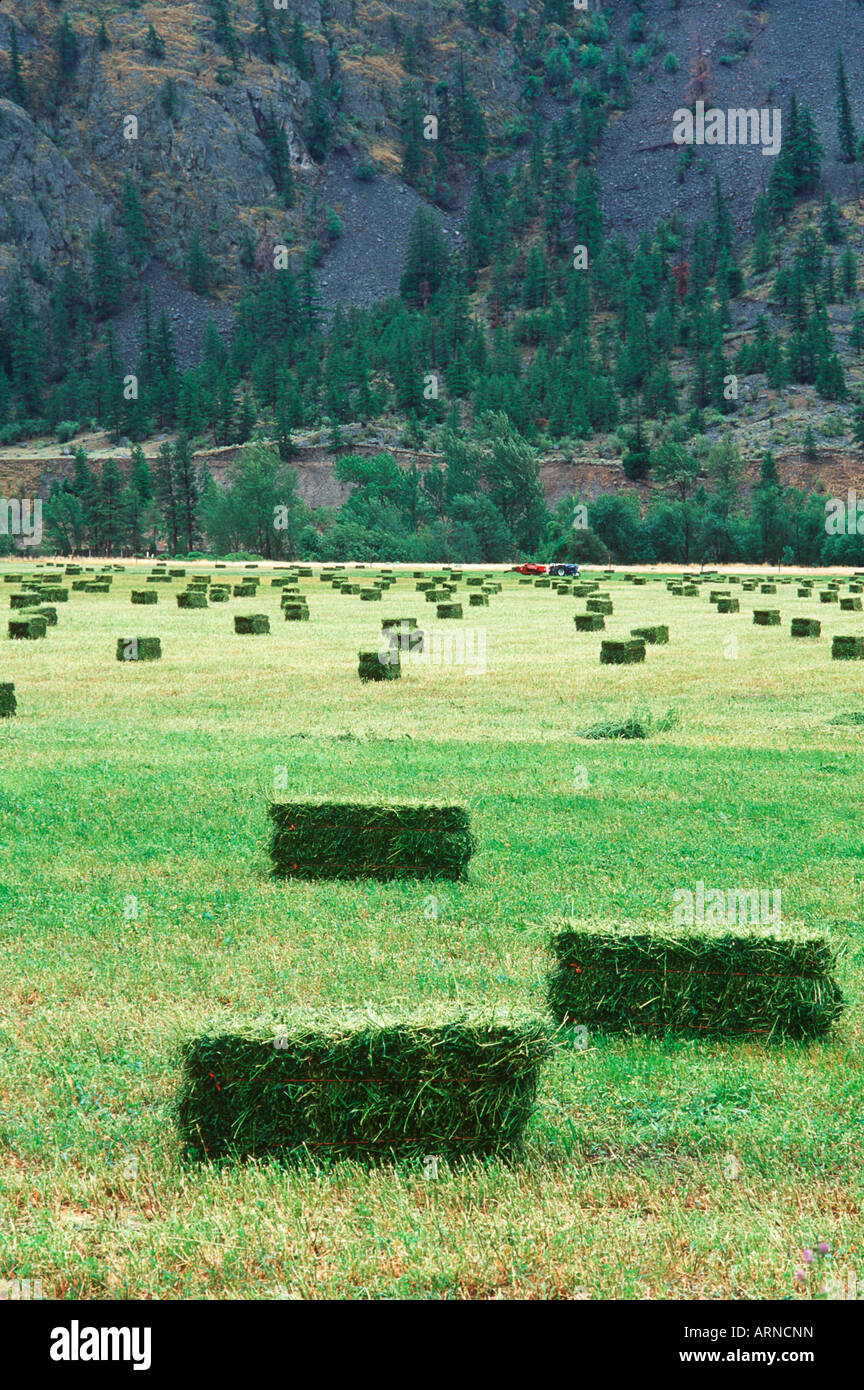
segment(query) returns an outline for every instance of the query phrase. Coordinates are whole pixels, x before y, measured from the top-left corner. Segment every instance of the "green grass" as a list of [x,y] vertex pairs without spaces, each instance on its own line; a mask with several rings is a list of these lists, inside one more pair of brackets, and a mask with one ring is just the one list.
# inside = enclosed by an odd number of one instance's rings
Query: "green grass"
[[[177,580],[147,618],[165,653],[158,664],[117,663],[114,651],[142,572],[129,569],[106,594],[73,593],[42,642],[0,641],[0,681],[15,683],[19,714],[0,724],[0,1212],[4,1222],[0,1278],[41,1279],[46,1297],[278,1298],[283,1297],[807,1297],[794,1277],[802,1246],[828,1241],[836,1267],[862,1271],[862,1047],[864,844],[861,815],[864,727],[832,721],[864,709],[858,663],[831,661],[831,636],[864,630],[860,617],[779,587],[780,628],[753,626],[759,593],[741,593],[741,614],[719,616],[707,600],[613,579],[605,637],[626,640],[632,626],[669,622],[674,639],[637,666],[600,666],[600,634],[576,632],[568,599],[508,577],[494,603],[441,626],[485,631],[487,671],[404,660],[401,681],[368,686],[357,680],[357,649],[380,645],[377,610],[312,578],[299,585],[314,596],[314,622],[276,622],[281,591],[262,584],[255,605],[271,617],[271,638],[260,645],[232,632],[237,601],[190,613],[176,609]],[[376,1169],[346,1161],[325,1172],[266,1164],[189,1171],[168,1116],[179,1082],[176,1042],[223,1010],[250,1018],[275,1009],[466,1007],[543,1009],[550,920],[670,922],[674,890],[706,885],[781,888],[785,915],[845,947],[838,979],[850,1005],[830,1038],[804,1046],[567,1036],[544,1070],[521,1161],[479,1160],[426,1178],[416,1162]],[[477,846],[467,882],[276,882],[269,876],[267,800],[459,803],[469,809]],[[642,697],[681,716],[649,739],[585,741],[578,735],[597,720],[626,720]],[[392,610],[436,627],[408,569],[389,593]],[[820,616],[821,639],[791,641],[789,618]]]

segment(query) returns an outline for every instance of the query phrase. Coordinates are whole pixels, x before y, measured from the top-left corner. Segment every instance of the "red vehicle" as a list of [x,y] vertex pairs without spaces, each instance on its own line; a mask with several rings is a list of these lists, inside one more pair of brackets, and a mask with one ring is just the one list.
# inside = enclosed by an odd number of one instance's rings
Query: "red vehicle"
[[545,565],[529,562],[513,568],[515,572],[525,575],[545,575],[548,569]]

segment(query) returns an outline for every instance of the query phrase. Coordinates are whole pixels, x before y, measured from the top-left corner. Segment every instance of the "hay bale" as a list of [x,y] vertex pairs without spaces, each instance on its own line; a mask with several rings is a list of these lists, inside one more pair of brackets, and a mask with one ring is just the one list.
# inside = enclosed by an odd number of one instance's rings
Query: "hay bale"
[[241,615],[237,614],[234,618],[234,630],[237,635],[260,635],[269,634],[270,630],[269,616],[262,614]]
[[485,581],[482,575],[470,575],[465,579],[466,587],[478,587],[483,585]]
[[348,1158],[371,1163],[424,1159],[430,1152],[442,1159],[512,1156],[519,1151],[526,1122],[533,1109],[540,1067],[551,1050],[549,1030],[541,1020],[500,1010],[469,1014],[453,1006],[432,1005],[402,1016],[386,1012],[317,1014],[296,1010],[261,1020],[219,1020],[183,1042],[180,1052],[181,1084],[174,1105],[174,1120],[188,1157],[206,1161],[275,1159],[285,1162],[323,1161]]
[[519,578],[518,583],[520,585],[531,585],[534,583],[530,577],[525,576]]
[[633,664],[644,662],[646,647],[645,641],[641,639],[628,640],[605,640],[601,642],[600,660],[601,664]]
[[709,594],[709,601],[715,603],[722,598],[727,598],[731,596],[730,589],[719,589],[717,590],[711,590]]
[[8,682],[0,683],[0,717],[11,717],[15,715],[17,711],[17,702],[14,683]]
[[44,617],[28,612],[17,619],[10,619],[8,625],[8,635],[10,639],[19,640],[34,640],[45,637],[47,632],[47,621]]
[[791,620],[790,633],[793,638],[819,638],[821,635],[821,621],[804,617],[798,617]]
[[841,610],[846,611],[862,611],[862,601],[860,597],[844,597],[840,599],[839,604]]
[[63,603],[69,601],[69,590],[67,587],[51,585],[44,585],[41,590],[41,598],[50,603]]
[[836,590],[831,589],[820,592],[819,597],[821,603],[825,604],[838,602],[838,594]]
[[138,637],[117,639],[116,660],[121,661],[151,661],[160,660],[162,656],[161,639],[157,637]]
[[551,587],[551,580],[547,578],[536,578],[534,581],[534,587],[541,588],[547,588]]
[[577,631],[596,631],[605,629],[605,618],[602,614],[594,613],[577,614],[574,615],[574,623]]
[[586,607],[587,611],[607,615],[611,615],[614,611],[612,599],[603,597],[596,597],[586,599]]
[[797,597],[808,599],[812,596],[812,588],[808,587],[799,587],[797,590]]
[[716,609],[719,614],[728,614],[740,612],[740,602],[738,598],[721,598],[716,601]]
[[215,587],[209,591],[209,599],[211,603],[220,603],[229,601],[230,597],[230,592],[226,589]]
[[845,635],[834,635],[832,642],[832,649],[831,653],[832,659],[843,660],[864,659],[864,637]]
[[417,619],[413,617],[403,617],[399,618],[385,618],[381,620],[381,626],[382,632],[386,632],[390,629],[396,628],[413,630],[417,628]]
[[683,596],[692,597],[698,597],[699,593],[699,585],[694,583],[684,584],[682,588],[682,592]]
[[276,878],[349,879],[367,877],[386,880],[406,878],[464,880],[474,847],[467,811],[463,807],[432,804],[398,805],[303,803],[271,804],[268,811],[273,825],[269,849]]
[[178,608],[185,609],[206,609],[208,606],[208,598],[206,594],[197,592],[187,591],[176,595]]
[[840,1014],[844,1001],[835,979],[836,955],[825,937],[785,928],[771,933],[724,929],[722,934],[706,931],[588,927],[560,932],[552,942],[557,964],[549,976],[547,998],[554,1016],[600,1032],[666,1034],[720,1038],[754,1037],[777,1040],[823,1036]]
[[759,585],[759,592],[765,594],[776,594],[777,590],[776,584],[772,583],[763,583]]
[[754,610],[753,617],[753,622],[755,625],[768,626],[779,626],[781,622],[781,616],[779,610]]
[[643,640],[646,644],[659,645],[669,644],[669,630],[668,625],[654,625],[643,627],[631,628],[631,637]]
[[256,583],[250,583],[244,582],[233,585],[233,595],[236,597],[256,597],[258,587]]
[[489,606],[489,596],[484,593],[475,593],[469,593],[469,607],[474,607]]
[[171,578],[181,578],[186,576],[186,568],[180,567],[182,568],[169,568],[168,573]]
[[98,581],[90,581],[85,584],[84,591],[88,593],[99,594],[106,594],[110,593],[110,584]]
[[362,601],[381,601],[382,595],[382,589],[375,587],[361,589],[359,596]]
[[158,594],[153,590],[136,591],[134,589],[131,593],[131,603],[134,605],[153,605],[158,603]]
[[382,644],[387,644],[399,652],[414,653],[423,651],[425,644],[425,632],[415,626],[416,620],[403,620],[398,628],[391,625],[382,628],[381,636]]
[[48,627],[58,626],[58,616],[56,607],[48,605],[40,605],[32,610],[34,613],[45,618]]
[[457,619],[462,619],[463,615],[463,607],[461,603],[451,602],[442,602],[437,605],[436,613],[438,620]]
[[32,593],[23,592],[21,593],[14,593],[10,595],[10,609],[15,610],[22,610],[32,607],[34,602],[34,598]]
[[283,605],[282,610],[286,621],[308,621],[310,616],[308,606],[304,603],[289,603]]
[[360,651],[358,655],[358,674],[361,681],[393,681],[401,678],[401,665],[398,645],[388,640],[387,646],[377,651]]

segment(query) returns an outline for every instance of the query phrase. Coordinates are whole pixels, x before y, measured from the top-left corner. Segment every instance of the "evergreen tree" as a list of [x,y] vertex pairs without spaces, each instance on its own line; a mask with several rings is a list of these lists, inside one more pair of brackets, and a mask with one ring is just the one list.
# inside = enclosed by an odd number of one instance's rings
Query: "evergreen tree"
[[144,45],[145,51],[150,57],[161,58],[165,56],[165,42],[157,32],[152,22],[149,25]]
[[301,79],[307,80],[310,74],[310,67],[305,45],[305,31],[303,22],[299,14],[294,14],[288,40],[288,53]]
[[80,54],[78,39],[67,14],[64,14],[55,34],[55,44],[58,62],[58,74],[61,82],[65,82],[73,75],[78,63]]
[[272,0],[256,0],[256,6],[258,18],[257,32],[260,36],[267,61],[272,64],[276,64],[279,60],[279,50],[278,39],[274,23],[274,15]]
[[176,480],[174,462],[174,451],[171,444],[167,441],[160,446],[155,465],[155,496],[159,503],[166,528],[170,553],[175,556],[178,552],[178,509]]
[[199,232],[195,230],[192,235],[187,252],[186,265],[186,272],[190,287],[194,292],[203,296],[208,295],[213,281],[213,264],[204,246]]
[[136,270],[142,268],[149,258],[149,234],[134,181],[128,171],[123,177],[121,219],[124,235],[127,259]]
[[414,216],[406,256],[405,268],[400,281],[400,295],[411,303],[424,305],[441,288],[447,269],[447,251],[442,238],[438,221],[434,214],[428,209],[420,208]]
[[321,164],[325,161],[329,147],[332,125],[325,96],[319,83],[315,81],[312,86],[312,96],[308,116],[305,137],[310,156],[316,163]]
[[288,208],[293,207],[295,200],[295,188],[291,162],[290,149],[283,122],[276,118],[271,101],[261,129],[261,135],[267,151],[268,170],[278,191],[282,194],[284,204]]
[[11,101],[22,107],[27,107],[27,92],[22,73],[16,26],[14,21],[10,21],[10,38],[9,69],[6,86],[7,95]]
[[228,0],[209,0],[214,23],[214,29],[216,42],[224,51],[229,58],[234,68],[238,67],[241,50],[233,25],[229,8]]
[[420,172],[423,154],[423,111],[418,90],[415,85],[406,83],[402,90],[399,118],[402,141],[402,175],[406,182],[415,183]]
[[836,58],[836,92],[837,132],[841,158],[846,163],[852,163],[856,157],[856,145],[854,123],[851,110],[848,83],[842,51],[838,48]]
[[99,319],[116,312],[122,302],[123,276],[113,239],[106,231],[101,218],[97,223],[91,237],[90,297],[93,310]]
[[575,245],[586,245],[592,263],[602,244],[602,220],[592,176],[589,170],[583,167],[579,170],[576,180],[573,203],[573,227]]

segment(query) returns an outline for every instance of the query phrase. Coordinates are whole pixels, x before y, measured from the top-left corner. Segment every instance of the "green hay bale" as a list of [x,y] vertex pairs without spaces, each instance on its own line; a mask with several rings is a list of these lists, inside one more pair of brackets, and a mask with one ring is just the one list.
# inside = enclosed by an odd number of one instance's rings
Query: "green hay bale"
[[551,587],[551,581],[547,578],[536,578],[534,581],[534,587],[541,588],[547,588]]
[[643,627],[631,628],[631,636],[652,645],[664,645],[669,643],[669,629],[667,625],[655,625]]
[[361,586],[359,584],[351,583],[342,586],[341,591],[343,595],[355,596],[359,594],[361,590]]
[[781,622],[781,616],[779,610],[754,610],[753,617],[753,624],[763,626],[779,626]]
[[636,575],[638,576],[634,576],[632,581],[635,586],[644,586],[646,583],[646,579],[644,576],[640,576]]
[[10,639],[19,640],[34,640],[45,637],[47,632],[47,619],[38,615],[29,613],[16,619],[10,619],[8,625],[8,635]]
[[85,592],[93,594],[108,594],[111,590],[111,586],[106,583],[98,581],[92,582],[85,584]]
[[117,638],[116,660],[121,661],[151,661],[160,660],[162,656],[161,639],[156,637]]
[[812,588],[808,587],[799,587],[797,590],[797,597],[807,599],[812,596]]
[[381,637],[382,641],[382,646],[388,644],[399,652],[411,653],[424,651],[425,642],[425,632],[416,627],[416,619],[406,620],[397,627],[390,625],[382,629]]
[[5,682],[7,683],[0,683],[0,717],[11,717],[15,715],[17,711],[17,702],[14,683]]
[[845,635],[835,635],[832,641],[832,649],[831,653],[832,659],[843,660],[864,659],[864,637]]
[[359,596],[362,601],[381,601],[382,593],[379,588],[372,587],[361,589]]
[[36,615],[46,618],[47,627],[58,626],[58,615],[56,607],[48,605],[41,605],[33,610]]
[[793,638],[819,638],[821,635],[821,621],[804,617],[800,617],[791,619],[790,633]]
[[436,613],[438,620],[462,619],[463,615],[463,605],[460,603],[448,602],[442,602],[437,605]]
[[[269,805],[272,828],[270,852],[276,878],[350,879],[365,877],[387,880],[406,878],[464,880],[474,847],[468,812],[463,807],[433,804],[399,805],[300,803]],[[372,654],[385,670],[377,652]]]
[[551,1051],[550,1029],[540,1020],[502,1010],[469,1013],[452,1006],[432,1005],[403,1016],[388,1012],[311,1014],[297,1010],[265,1019],[217,1021],[182,1043],[180,1054],[181,1083],[174,1105],[174,1120],[188,1158],[213,1161],[275,1160],[291,1163],[312,1161],[317,1165],[346,1157],[371,1165],[407,1159],[419,1163],[431,1153],[443,1160],[516,1156],[534,1104],[540,1067]]
[[474,607],[489,606],[489,596],[484,593],[472,593],[468,595],[469,601],[469,607]]
[[605,629],[605,618],[602,614],[594,613],[577,614],[574,615],[574,623],[577,631],[596,631]]
[[206,609],[208,606],[208,599],[207,595],[203,593],[187,591],[187,592],[176,595],[178,608],[183,609]]
[[417,626],[417,619],[414,617],[402,617],[400,618],[386,618],[381,620],[381,626],[382,632],[386,632],[391,628],[416,630]]
[[722,590],[711,590],[709,594],[709,601],[715,603],[722,598],[727,598],[731,596],[729,589],[724,589]]
[[639,638],[628,640],[605,640],[601,642],[600,660],[601,664],[637,664],[645,661],[646,643]]
[[220,603],[229,601],[231,595],[226,589],[214,588],[210,590],[209,599],[211,603]]
[[519,578],[518,583],[520,585],[532,585],[533,582],[531,578],[526,576],[524,576]]
[[774,594],[777,592],[777,588],[776,584],[770,583],[763,583],[759,585],[759,592],[765,594]]
[[698,597],[699,593],[699,586],[694,583],[686,584],[682,587],[682,592],[683,596],[692,597]]
[[[170,577],[166,575],[156,575],[152,574],[145,577],[146,584],[171,583]],[[73,584],[73,588],[79,587],[77,585]]]
[[41,592],[41,598],[51,604],[69,602],[69,589],[66,587],[47,585],[42,587]]
[[478,587],[483,585],[485,581],[482,575],[471,575],[466,578],[465,582],[467,587]]
[[862,611],[862,601],[860,597],[842,597],[839,604],[841,610],[846,611]]
[[819,598],[821,603],[825,604],[838,602],[838,594],[834,589],[820,592]]
[[310,616],[308,606],[304,603],[284,604],[282,610],[286,621],[308,621]]
[[554,1016],[598,1032],[672,1034],[702,1038],[758,1038],[775,1040],[822,1037],[841,1013],[844,1001],[835,979],[836,954],[824,937],[784,928],[768,935],[743,929],[714,934],[710,931],[587,928],[560,932],[552,941],[557,963],[548,980],[548,1002]]
[[401,678],[401,665],[398,647],[389,641],[388,645],[380,650],[358,652],[358,674],[361,681],[393,681]]
[[716,609],[719,615],[728,614],[740,612],[740,602],[738,598],[721,598],[716,601]]
[[859,594],[864,592],[864,587],[862,584],[858,583],[849,582],[848,589],[849,594]]
[[586,601],[586,607],[587,611],[607,615],[611,615],[614,610],[612,600],[607,598],[588,598]]
[[270,634],[270,624],[268,615],[259,614],[243,615],[237,614],[234,618],[234,630],[237,635],[259,635]]
[[153,605],[158,603],[158,594],[153,590],[147,590],[141,591],[131,591],[131,603],[134,605]]
[[236,597],[255,597],[257,594],[257,585],[253,583],[241,583],[233,586],[233,595]]
[[187,572],[185,568],[170,568],[168,571],[169,576],[173,578],[180,578],[185,577]]
[[10,595],[10,609],[15,610],[19,610],[26,609],[33,606],[34,600],[32,593],[14,593]]
[[81,566],[74,564],[70,564],[65,567],[64,573],[67,576],[81,575]]

